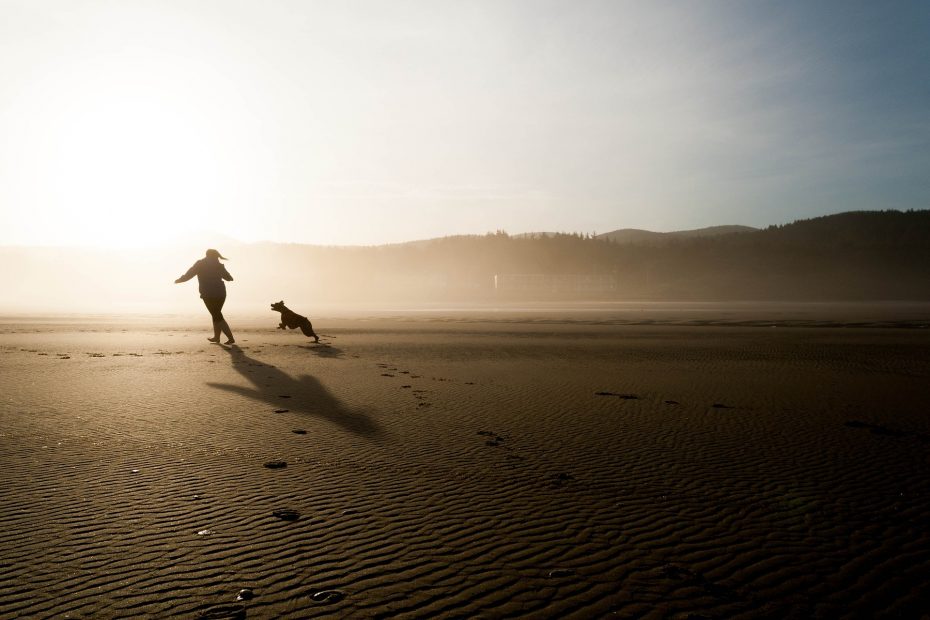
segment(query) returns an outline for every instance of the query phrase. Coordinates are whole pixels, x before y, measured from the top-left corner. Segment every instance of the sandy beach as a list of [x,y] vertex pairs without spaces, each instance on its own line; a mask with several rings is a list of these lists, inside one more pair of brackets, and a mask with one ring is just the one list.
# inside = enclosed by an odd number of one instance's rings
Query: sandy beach
[[210,345],[204,319],[28,319],[9,317],[0,323],[0,592],[0,618],[372,618],[376,617],[535,618],[770,618],[921,617],[930,607],[930,335],[925,308],[888,320],[862,312],[703,314],[694,308],[653,321],[644,313],[519,314],[438,313],[313,319],[322,343],[274,329],[276,316],[232,321],[239,347]]

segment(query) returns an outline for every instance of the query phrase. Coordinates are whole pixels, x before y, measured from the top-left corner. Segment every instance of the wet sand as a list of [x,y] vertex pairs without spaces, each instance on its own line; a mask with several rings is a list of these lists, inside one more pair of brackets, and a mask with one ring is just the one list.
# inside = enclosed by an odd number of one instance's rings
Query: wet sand
[[202,320],[0,321],[0,592],[0,617],[112,618],[507,617],[545,618],[920,617],[930,605],[930,330],[921,328],[921,314],[897,319],[679,315],[663,319],[595,312],[575,316],[443,314],[313,320],[323,343],[275,330],[276,316],[236,324],[239,348],[210,345]]

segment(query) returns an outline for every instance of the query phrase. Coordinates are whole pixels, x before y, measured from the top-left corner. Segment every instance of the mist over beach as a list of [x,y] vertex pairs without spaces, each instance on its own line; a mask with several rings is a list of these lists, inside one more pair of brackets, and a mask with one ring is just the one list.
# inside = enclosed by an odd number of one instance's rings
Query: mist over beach
[[926,618],[930,605],[930,158],[930,11],[924,3],[532,2],[519,0],[358,2],[18,2],[0,2],[0,585],[1,618],[579,618]]

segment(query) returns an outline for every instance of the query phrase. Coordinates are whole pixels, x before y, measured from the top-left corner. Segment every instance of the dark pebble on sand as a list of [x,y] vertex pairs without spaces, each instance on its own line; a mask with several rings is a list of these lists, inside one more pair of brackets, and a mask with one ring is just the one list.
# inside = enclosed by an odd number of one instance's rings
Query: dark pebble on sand
[[254,592],[250,589],[246,588],[240,590],[236,598],[237,601],[246,601],[250,600],[254,598]]
[[345,593],[339,590],[322,590],[314,593],[310,597],[314,602],[322,604],[329,604],[336,603],[344,599]]
[[572,576],[576,573],[574,569],[556,569],[548,572],[548,577],[553,578],[560,578]]
[[300,518],[300,514],[298,511],[289,509],[278,509],[273,511],[273,516],[286,521],[296,521]]
[[283,461],[270,461],[265,463],[264,462],[264,467],[271,469],[279,469],[287,467],[287,463]]

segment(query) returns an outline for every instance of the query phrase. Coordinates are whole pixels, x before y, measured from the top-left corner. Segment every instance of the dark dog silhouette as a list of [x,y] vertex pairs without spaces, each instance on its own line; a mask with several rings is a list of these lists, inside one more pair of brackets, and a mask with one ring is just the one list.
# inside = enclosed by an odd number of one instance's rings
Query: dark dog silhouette
[[281,313],[281,321],[278,326],[278,329],[284,329],[288,328],[293,329],[300,328],[304,335],[309,337],[313,337],[315,342],[319,342],[319,337],[314,331],[311,322],[307,317],[299,315],[287,308],[282,300],[271,304],[271,309]]

